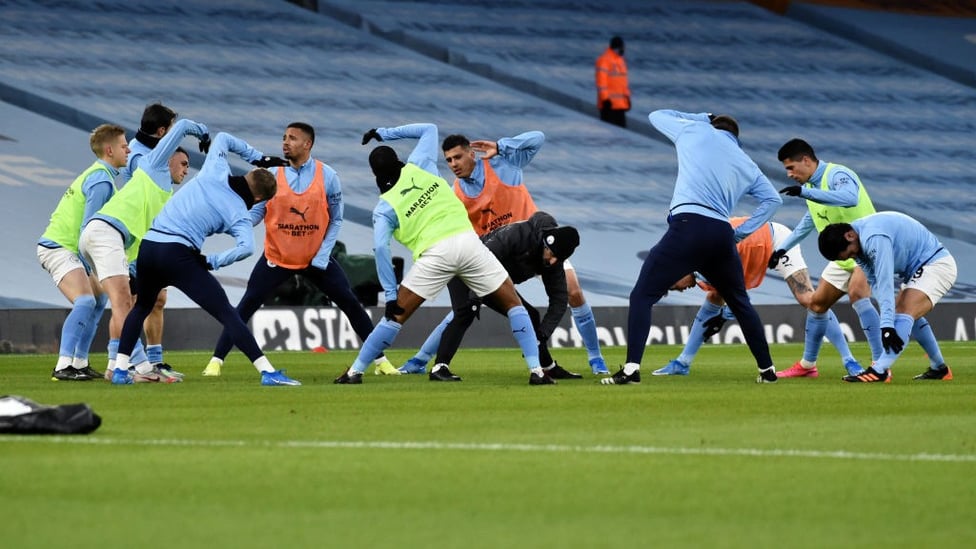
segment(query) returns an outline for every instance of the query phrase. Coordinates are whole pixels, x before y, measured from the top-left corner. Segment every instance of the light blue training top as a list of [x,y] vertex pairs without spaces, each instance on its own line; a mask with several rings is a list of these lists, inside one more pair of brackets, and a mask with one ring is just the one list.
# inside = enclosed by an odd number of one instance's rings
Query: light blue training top
[[236,246],[221,253],[207,255],[207,263],[215,270],[251,255],[254,248],[253,225],[249,210],[244,201],[227,183],[231,172],[227,157],[227,152],[233,152],[249,163],[265,155],[244,141],[226,133],[219,133],[213,139],[205,161],[199,173],[168,201],[153,222],[143,240],[178,243],[200,250],[206,237],[219,233],[226,233],[234,237]]
[[[142,169],[147,173],[155,184],[165,191],[171,191],[173,187],[172,177],[169,168],[169,160],[184,138],[189,135],[200,137],[208,133],[207,127],[188,119],[179,119],[154,148],[146,155],[140,157],[137,170]],[[132,238],[127,227],[117,218],[103,214],[94,214],[91,219],[100,219],[110,224],[121,233],[126,246],[131,244]]]
[[130,153],[128,157],[126,166],[120,170],[121,180],[123,184],[129,181],[137,168],[139,160],[150,153],[152,149],[134,137],[129,143]]
[[686,113],[673,110],[658,110],[649,114],[649,122],[675,144],[678,161],[678,172],[670,208],[670,214],[693,213],[728,222],[736,205],[742,196],[748,194],[760,203],[746,221],[735,229],[736,242],[740,241],[769,221],[782,202],[782,198],[756,164],[739,146],[738,139],[729,132],[715,129],[710,123],[707,113]]
[[[827,167],[827,163],[821,160],[807,183],[812,183],[814,187],[801,187],[801,197],[824,205],[842,207],[852,207],[858,205],[860,189],[853,171],[843,165],[836,165],[828,180],[828,190],[820,189],[820,181]],[[776,249],[788,250],[799,243],[816,229],[809,210],[807,211],[791,233]]]
[[903,282],[908,282],[925,265],[933,261],[950,255],[936,236],[914,218],[899,212],[879,212],[854,221],[850,224],[859,235],[861,251],[854,259],[865,273],[872,290],[872,295],[878,302],[882,327],[893,327],[895,312],[895,286],[894,275],[898,275]]
[[[545,134],[540,131],[530,131],[512,137],[497,139],[498,154],[489,159],[489,163],[503,184],[511,186],[517,186],[523,184],[523,174],[522,169],[529,164],[545,142]],[[483,190],[485,183],[485,172],[483,163],[478,159],[472,172],[468,178],[459,178],[461,191],[468,197],[477,197]]]

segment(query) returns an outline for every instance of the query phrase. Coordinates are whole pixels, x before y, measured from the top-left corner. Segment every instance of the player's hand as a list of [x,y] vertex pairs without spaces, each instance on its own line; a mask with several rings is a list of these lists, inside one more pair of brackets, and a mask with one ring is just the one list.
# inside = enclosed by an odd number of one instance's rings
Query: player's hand
[[767,265],[769,269],[775,269],[778,264],[782,258],[786,255],[786,250],[780,249],[774,251],[771,256],[769,260]]
[[266,168],[288,166],[289,162],[285,159],[275,156],[264,156],[259,159],[251,162],[252,165],[261,168]]
[[377,133],[376,128],[374,128],[364,133],[362,140],[362,145],[366,145],[369,141],[374,139],[379,142],[383,141],[382,137]]
[[705,328],[703,335],[703,339],[708,339],[720,332],[727,320],[720,312],[719,314],[706,320],[703,324]]
[[888,327],[884,328],[881,328],[882,344],[884,349],[889,352],[896,354],[900,353],[904,347],[904,342],[893,327]]
[[208,133],[200,136],[199,141],[199,149],[201,153],[206,154],[208,153],[211,144],[211,140]]
[[499,153],[499,150],[497,141],[479,140],[471,141],[470,145],[472,149],[482,154],[482,159],[489,159],[495,156]]
[[780,193],[788,196],[795,197],[800,196],[802,191],[802,186],[798,185],[792,185],[794,186],[789,186],[782,189]]
[[384,315],[387,320],[396,321],[396,316],[404,313],[405,311],[398,303],[395,299],[386,302],[385,311]]

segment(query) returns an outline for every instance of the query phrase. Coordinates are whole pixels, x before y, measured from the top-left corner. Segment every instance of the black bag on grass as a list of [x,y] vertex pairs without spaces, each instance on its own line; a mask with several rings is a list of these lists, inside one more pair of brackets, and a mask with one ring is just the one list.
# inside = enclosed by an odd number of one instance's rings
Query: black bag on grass
[[0,396],[0,433],[17,434],[87,434],[96,430],[101,425],[101,418],[87,404],[81,403],[50,406],[42,405],[24,397],[14,395]]

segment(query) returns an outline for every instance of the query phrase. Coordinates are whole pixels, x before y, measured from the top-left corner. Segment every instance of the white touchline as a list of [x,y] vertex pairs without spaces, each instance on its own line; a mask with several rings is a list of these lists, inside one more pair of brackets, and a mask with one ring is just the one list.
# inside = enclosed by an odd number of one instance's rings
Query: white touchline
[[160,446],[212,448],[229,447],[327,449],[433,450],[502,452],[641,454],[710,456],[787,457],[857,460],[946,462],[976,462],[976,454],[942,454],[922,453],[908,454],[788,449],[732,448],[709,448],[597,445],[549,445],[502,443],[473,443],[422,441],[337,441],[320,440],[268,441],[169,439],[121,439],[94,437],[42,436],[22,436],[0,435],[0,443],[16,442],[29,443],[126,446]]

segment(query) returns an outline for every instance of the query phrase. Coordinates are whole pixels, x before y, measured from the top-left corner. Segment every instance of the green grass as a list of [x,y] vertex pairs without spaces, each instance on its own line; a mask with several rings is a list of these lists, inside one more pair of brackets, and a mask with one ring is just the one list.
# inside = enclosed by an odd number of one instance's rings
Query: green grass
[[[643,385],[618,387],[598,385],[592,376],[551,387],[532,387],[517,350],[462,350],[453,364],[463,383],[435,385],[422,376],[368,377],[362,386],[337,386],[331,380],[354,359],[352,352],[270,354],[273,363],[304,383],[301,387],[266,388],[240,354],[232,355],[221,378],[199,377],[209,354],[169,352],[166,359],[188,375],[185,384],[116,387],[103,382],[50,382],[53,355],[0,355],[0,394],[19,394],[47,404],[87,402],[104,420],[92,435],[69,437],[0,437],[0,514],[4,547],[467,547],[976,547],[976,436],[973,343],[945,343],[942,348],[956,378],[950,382],[912,382],[928,362],[914,344],[899,361],[891,385],[845,385],[838,355],[825,345],[818,379],[790,379],[774,385],[755,385],[755,368],[746,346],[705,346],[687,378],[653,378],[649,372],[677,354],[677,347],[650,346],[645,356]],[[556,358],[570,370],[588,371],[581,350],[556,350]],[[773,347],[778,366],[785,368],[801,354],[799,345]],[[623,348],[605,349],[608,364],[623,363]],[[396,365],[408,358],[409,349],[389,353]],[[858,358],[868,354],[864,345],[854,345]]]

